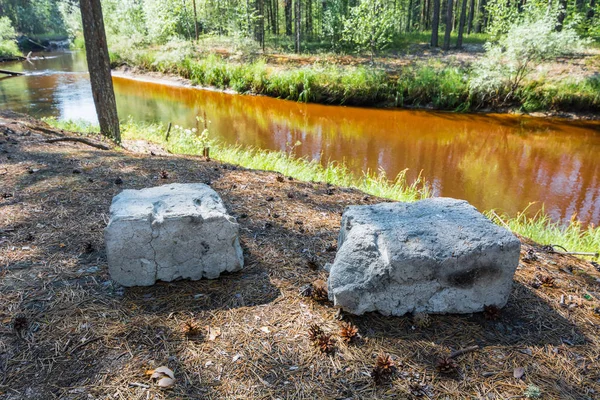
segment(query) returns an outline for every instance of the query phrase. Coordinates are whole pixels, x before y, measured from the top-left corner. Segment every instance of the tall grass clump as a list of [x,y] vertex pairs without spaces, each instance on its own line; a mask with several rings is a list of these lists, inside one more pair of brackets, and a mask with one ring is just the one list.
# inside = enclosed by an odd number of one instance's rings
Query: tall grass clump
[[573,218],[568,225],[564,225],[551,219],[543,209],[532,216],[529,216],[526,209],[513,217],[507,216],[499,216],[492,211],[484,213],[492,220],[501,225],[505,225],[512,231],[520,235],[528,238],[542,245],[550,245],[559,246],[569,251],[580,252],[596,253],[600,252],[600,227],[596,227],[592,225],[584,228],[580,221]]
[[293,151],[284,152],[264,150],[250,147],[244,147],[224,144],[207,138],[194,130],[176,126],[171,131],[170,138],[167,143],[164,138],[165,127],[160,124],[139,124],[130,120],[122,125],[122,134],[125,139],[145,140],[160,144],[173,153],[193,155],[201,155],[205,147],[210,147],[211,158],[224,162],[234,164],[253,169],[269,171],[276,171],[303,181],[322,182],[344,187],[352,187],[370,194],[399,201],[414,201],[431,196],[428,187],[420,177],[412,183],[408,182],[405,172],[400,173],[392,182],[381,172],[377,174],[368,172],[358,177],[351,173],[343,163],[332,162],[322,165],[319,161],[296,157]]
[[433,65],[420,65],[404,68],[401,72],[397,83],[398,105],[422,106],[426,106],[430,105],[439,109],[455,109],[466,111],[469,107],[468,75],[465,71],[457,67],[437,67]]

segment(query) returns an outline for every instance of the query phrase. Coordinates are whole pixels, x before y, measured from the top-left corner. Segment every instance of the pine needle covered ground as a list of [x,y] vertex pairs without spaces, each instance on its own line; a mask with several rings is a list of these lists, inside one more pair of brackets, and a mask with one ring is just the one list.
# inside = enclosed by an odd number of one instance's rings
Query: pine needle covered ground
[[[600,393],[600,273],[592,262],[550,252],[548,248],[523,240],[522,257],[508,307],[473,315],[388,318],[375,314],[356,317],[339,313],[331,304],[313,298],[310,284],[327,278],[320,266],[333,260],[341,213],[346,205],[375,203],[381,200],[357,190],[291,180],[276,173],[255,171],[190,156],[175,156],[142,141],[124,143],[127,150],[100,150],[81,143],[44,141],[62,134],[37,121],[5,112],[0,115],[0,399],[224,399],[247,398],[272,399],[476,398],[495,399],[533,397],[594,400]],[[239,219],[246,266],[243,271],[210,281],[162,283],[152,287],[123,289],[109,279],[104,250],[103,233],[112,197],[125,188],[139,188],[175,182],[207,182],[222,196],[230,213]],[[161,390],[150,376],[161,365],[174,372],[175,385]],[[358,334],[346,339],[356,326]]]

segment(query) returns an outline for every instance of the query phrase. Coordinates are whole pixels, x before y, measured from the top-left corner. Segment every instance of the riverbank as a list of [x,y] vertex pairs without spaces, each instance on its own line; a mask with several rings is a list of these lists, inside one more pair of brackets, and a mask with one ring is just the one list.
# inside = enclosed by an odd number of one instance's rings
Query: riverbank
[[[383,174],[365,173],[361,176],[356,176],[341,163],[331,162],[323,166],[317,161],[296,157],[293,146],[286,152],[271,151],[225,144],[211,139],[208,131],[202,132],[202,125],[198,124],[198,129],[176,126],[168,130],[166,126],[159,124],[142,124],[129,121],[121,126],[124,139],[150,142],[160,146],[172,154],[203,155],[205,148],[209,148],[209,154],[214,159],[258,170],[274,171],[299,180],[353,188],[374,196],[396,201],[415,201],[431,195],[429,184],[420,177],[412,183],[406,180],[406,170],[393,180]],[[485,213],[497,223],[508,227],[514,232],[546,245],[556,245],[574,252],[597,253],[600,249],[600,228],[593,225],[585,227],[574,218],[566,225],[553,221],[541,211],[533,216],[524,212],[512,216],[495,214],[491,209]],[[58,121],[50,118],[47,122],[55,128],[80,132],[98,132],[96,127],[76,121]]]
[[[125,149],[100,150],[80,143],[60,142],[50,143],[46,140],[74,133],[60,131],[26,117],[3,113],[0,122],[1,169],[0,226],[0,345],[0,395],[7,400],[92,397],[155,398],[326,398],[353,397],[382,399],[415,396],[461,398],[491,394],[499,398],[522,397],[527,393],[539,393],[548,398],[593,398],[600,390],[600,324],[598,284],[599,272],[587,261],[551,252],[523,238],[522,257],[509,303],[494,321],[480,314],[431,316],[425,325],[411,317],[389,318],[374,314],[342,317],[357,326],[363,340],[348,346],[340,339],[336,308],[298,295],[304,284],[327,277],[319,267],[333,260],[341,213],[350,204],[372,204],[383,200],[353,189],[294,180],[277,173],[252,170],[199,157],[176,155],[126,132]],[[206,182],[222,195],[230,213],[238,218],[246,266],[243,271],[212,281],[162,283],[152,287],[126,289],[115,285],[108,277],[102,232],[112,197],[122,190],[179,182]],[[370,375],[377,354],[390,353],[399,371],[389,383],[375,385]],[[309,343],[308,327],[316,323],[336,339],[334,354],[322,355]],[[478,344],[479,350],[457,357],[458,371],[447,376],[436,371],[436,359],[453,351]],[[159,390],[145,372],[165,364],[174,371],[177,382],[171,390]],[[16,333],[11,326],[16,315],[21,315],[22,327]],[[200,327],[199,335],[190,335],[186,323]],[[85,138],[113,147],[95,134]]]
[[184,78],[194,85],[298,101],[324,104],[434,109],[464,112],[482,111],[539,113],[596,120],[600,105],[600,78],[593,72],[600,70],[600,53],[593,49],[577,57],[539,65],[534,74],[516,91],[509,96],[503,92],[475,92],[469,85],[472,64],[482,55],[481,46],[472,45],[464,52],[435,53],[423,51],[415,55],[377,58],[372,62],[362,57],[326,55],[251,54],[224,49],[199,50],[185,43],[137,50],[115,48],[111,53],[112,67],[137,74],[158,73]]

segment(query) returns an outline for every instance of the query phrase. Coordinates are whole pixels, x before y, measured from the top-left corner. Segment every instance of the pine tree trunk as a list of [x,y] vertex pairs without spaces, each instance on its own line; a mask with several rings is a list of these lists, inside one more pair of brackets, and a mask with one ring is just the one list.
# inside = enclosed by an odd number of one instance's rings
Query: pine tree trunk
[[475,11],[475,0],[470,0],[469,11],[468,25],[467,32],[470,35],[473,28],[474,15]]
[[431,47],[439,47],[439,42],[438,38],[439,32],[440,10],[440,0],[433,0],[433,16],[431,24],[432,30],[431,43]]
[[87,60],[93,96],[100,127],[101,133],[111,138],[117,143],[121,142],[120,130],[113,85],[111,74],[110,62],[100,0],[80,0],[80,6],[82,18]]
[[557,18],[557,23],[555,29],[558,32],[562,31],[564,21],[566,17],[567,9],[567,0],[559,0],[560,9]]
[[195,40],[198,41],[199,37],[198,24],[197,15],[197,11],[196,0],[192,0],[193,6],[194,23],[195,35]]
[[456,47],[457,49],[461,49],[462,48],[463,36],[465,25],[466,18],[467,2],[469,0],[462,0],[461,10],[459,24],[458,35]]
[[295,51],[296,53],[300,53],[300,49],[301,45],[300,46],[301,34],[301,11],[302,7],[301,4],[301,0],[295,0]]
[[587,13],[586,14],[586,19],[589,21],[591,21],[594,17],[595,14],[596,0],[590,0],[589,8]]
[[485,11],[486,0],[479,0],[477,18],[475,26],[475,33],[482,33],[484,27],[484,23]]
[[448,0],[447,12],[446,17],[446,23],[444,39],[443,50],[449,50],[450,46],[451,33],[452,29],[453,11],[453,0]]
[[413,0],[409,0],[409,3],[407,13],[407,18],[406,23],[405,32],[410,32],[411,21],[412,17],[413,4]]
[[285,16],[286,28],[286,35],[291,36],[292,36],[292,0],[285,0],[284,7]]

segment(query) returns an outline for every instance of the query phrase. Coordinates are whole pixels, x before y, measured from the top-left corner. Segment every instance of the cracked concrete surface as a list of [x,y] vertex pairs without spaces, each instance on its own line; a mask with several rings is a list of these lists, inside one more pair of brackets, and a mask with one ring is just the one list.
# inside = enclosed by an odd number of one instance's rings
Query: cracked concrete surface
[[111,217],[105,233],[109,271],[113,279],[124,286],[148,286],[154,284],[157,280],[170,281],[181,279],[197,280],[202,278],[215,279],[224,271],[233,272],[243,268],[243,257],[238,234],[239,227],[234,218],[228,215],[221,199],[215,191],[205,184],[171,184],[142,190],[126,190],[114,197],[110,210]]
[[377,311],[385,315],[403,315],[409,312],[442,313],[468,313],[482,311],[485,305],[505,306],[511,290],[513,278],[519,259],[520,241],[510,232],[494,224],[465,201],[446,198],[433,198],[414,203],[384,203],[376,205],[348,207],[343,215],[335,261],[330,267],[329,295],[334,304],[348,312],[360,315],[366,312]]

